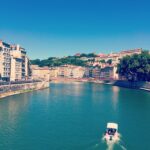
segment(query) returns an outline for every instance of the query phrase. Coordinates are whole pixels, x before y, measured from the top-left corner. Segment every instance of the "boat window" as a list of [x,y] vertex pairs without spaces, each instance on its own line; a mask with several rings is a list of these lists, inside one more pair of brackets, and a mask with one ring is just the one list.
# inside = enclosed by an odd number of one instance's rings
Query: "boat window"
[[116,131],[116,129],[109,128],[108,130],[107,128],[107,133],[110,135],[114,135]]

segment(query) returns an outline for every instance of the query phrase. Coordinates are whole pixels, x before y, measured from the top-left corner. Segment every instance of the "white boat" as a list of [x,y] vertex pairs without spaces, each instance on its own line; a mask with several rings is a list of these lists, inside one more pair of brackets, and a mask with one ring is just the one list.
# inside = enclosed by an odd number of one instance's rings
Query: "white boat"
[[117,142],[119,139],[118,126],[118,124],[116,123],[107,123],[107,128],[105,133],[104,138],[107,142],[112,141],[113,142]]

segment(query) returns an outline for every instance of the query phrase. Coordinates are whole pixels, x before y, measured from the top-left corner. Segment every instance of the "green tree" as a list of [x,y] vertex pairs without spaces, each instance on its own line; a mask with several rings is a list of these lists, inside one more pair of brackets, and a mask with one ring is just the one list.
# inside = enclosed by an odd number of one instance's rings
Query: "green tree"
[[59,66],[67,64],[75,65],[80,66],[86,66],[86,62],[82,60],[79,59],[79,58],[72,56],[68,56],[70,57],[65,57],[61,58],[49,57],[48,59],[38,60],[40,59],[31,60],[31,64],[38,65],[41,67],[46,66],[50,67],[53,66]]
[[104,59],[102,60],[101,60],[98,62],[105,63],[106,63]]
[[106,62],[110,65],[112,64],[112,59],[110,59]]
[[90,53],[86,55],[88,56],[87,57],[91,58],[89,57],[94,57],[98,56],[94,53]]
[[82,57],[87,57],[87,54],[83,53],[79,56]]
[[118,64],[118,68],[117,72],[122,76],[126,77],[129,81],[150,81],[150,56],[149,52],[145,51],[142,52],[142,53],[138,55],[139,54],[133,54],[135,55],[123,57],[120,61],[120,64]]
[[40,65],[41,62],[40,59],[34,59],[36,60],[31,60],[31,64],[36,65]]

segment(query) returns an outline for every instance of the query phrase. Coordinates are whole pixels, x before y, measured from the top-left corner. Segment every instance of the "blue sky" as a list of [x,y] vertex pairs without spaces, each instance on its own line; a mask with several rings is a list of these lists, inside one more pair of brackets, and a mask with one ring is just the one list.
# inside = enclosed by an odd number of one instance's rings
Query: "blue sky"
[[0,12],[0,39],[12,43],[17,43],[21,45],[26,48],[28,54],[31,59],[38,58],[46,58],[52,56],[63,56],[72,55],[78,52],[85,53],[93,52],[100,53],[102,52],[105,53],[118,51],[124,49],[137,48],[141,48],[150,49],[150,1],[146,0],[21,0],[0,0],[1,9]]

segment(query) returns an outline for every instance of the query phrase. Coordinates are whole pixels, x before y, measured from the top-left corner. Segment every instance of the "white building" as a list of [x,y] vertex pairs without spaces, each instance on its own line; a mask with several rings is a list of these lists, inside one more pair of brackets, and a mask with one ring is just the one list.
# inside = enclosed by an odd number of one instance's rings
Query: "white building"
[[58,67],[58,76],[68,78],[83,78],[85,73],[85,68],[80,66],[67,65],[65,66]]
[[26,54],[26,50],[18,45],[11,45],[6,43],[2,41],[0,41],[0,80],[9,81],[13,81],[24,80],[28,79],[29,75],[30,75],[29,60]]
[[11,60],[10,53],[11,47],[10,49],[10,44],[6,44],[8,43],[2,42],[0,39],[0,79],[7,81],[11,80],[10,79],[10,75],[11,69],[10,71],[11,67]]
[[26,54],[26,50],[19,45],[11,45],[11,70],[12,70],[11,73],[10,79],[11,81],[14,80],[12,81],[17,80],[24,80],[28,79],[29,73],[29,60]]

